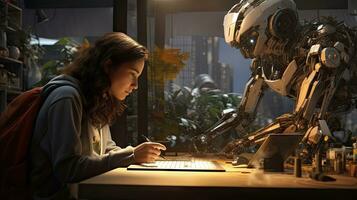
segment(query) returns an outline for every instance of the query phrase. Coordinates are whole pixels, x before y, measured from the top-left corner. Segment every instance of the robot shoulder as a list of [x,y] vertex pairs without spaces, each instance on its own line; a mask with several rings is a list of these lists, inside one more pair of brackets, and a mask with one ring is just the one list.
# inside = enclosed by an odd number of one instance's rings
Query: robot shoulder
[[330,68],[337,68],[343,63],[347,64],[349,62],[352,55],[355,51],[355,47],[353,42],[355,37],[354,34],[351,34],[351,29],[343,24],[337,23],[320,23],[317,27],[311,38],[310,38],[308,46],[310,46],[307,56],[306,60],[306,64],[309,64],[315,57],[319,60],[323,66]]

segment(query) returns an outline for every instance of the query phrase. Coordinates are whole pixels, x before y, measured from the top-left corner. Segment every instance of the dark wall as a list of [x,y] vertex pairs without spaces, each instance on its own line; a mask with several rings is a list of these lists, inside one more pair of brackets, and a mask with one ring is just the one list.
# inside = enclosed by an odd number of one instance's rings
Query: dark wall
[[24,0],[24,1],[26,8],[32,9],[41,8],[83,8],[108,7],[112,7],[113,5],[113,0]]
[[[174,1],[161,1],[160,3],[165,7],[169,7],[175,12],[209,11],[225,11],[233,5],[239,1],[237,0],[223,0],[225,1],[217,0],[178,0]],[[109,7],[113,6],[113,0],[25,0],[25,4],[27,8],[70,8]],[[348,9],[348,0],[295,0],[297,6],[300,10],[323,9]]]

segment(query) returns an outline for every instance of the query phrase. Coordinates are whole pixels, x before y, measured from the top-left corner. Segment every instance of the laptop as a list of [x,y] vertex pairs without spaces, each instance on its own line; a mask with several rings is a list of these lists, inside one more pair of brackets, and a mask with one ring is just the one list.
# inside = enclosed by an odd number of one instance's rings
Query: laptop
[[126,169],[129,170],[151,170],[172,171],[199,171],[210,172],[208,171],[215,172],[225,172],[225,170],[220,164],[215,161],[197,160],[194,161],[190,160],[158,160],[153,163],[146,163],[131,165]]

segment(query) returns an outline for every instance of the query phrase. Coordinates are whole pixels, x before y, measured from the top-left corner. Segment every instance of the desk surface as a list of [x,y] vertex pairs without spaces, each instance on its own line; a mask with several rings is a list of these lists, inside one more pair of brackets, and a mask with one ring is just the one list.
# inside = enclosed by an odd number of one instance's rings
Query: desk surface
[[80,183],[78,192],[79,198],[92,199],[116,199],[119,197],[125,199],[138,199],[154,197],[158,196],[173,199],[187,199],[201,197],[212,199],[226,197],[230,197],[234,195],[249,197],[257,197],[258,192],[261,196],[264,192],[264,197],[269,197],[266,195],[286,195],[290,198],[310,197],[314,195],[330,197],[335,196],[341,193],[345,195],[353,194],[357,194],[357,178],[342,176],[331,176],[337,179],[333,182],[319,182],[306,177],[300,178],[296,178],[290,173],[267,173],[260,170],[243,168],[234,168],[231,164],[227,164],[224,160],[208,159],[217,161],[224,166],[227,172],[193,172],[171,171],[140,171],[128,170],[125,168],[118,168],[101,175],[91,178]]

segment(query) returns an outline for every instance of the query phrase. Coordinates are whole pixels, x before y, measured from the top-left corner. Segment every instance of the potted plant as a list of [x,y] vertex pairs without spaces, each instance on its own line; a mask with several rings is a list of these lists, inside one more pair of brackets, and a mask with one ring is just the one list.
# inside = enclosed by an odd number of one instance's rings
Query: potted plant
[[[223,111],[228,109],[235,110],[241,102],[241,95],[233,93],[225,93],[218,89],[214,88],[197,88],[191,89],[187,87],[177,87],[180,88],[170,93],[166,93],[164,118],[157,120],[155,124],[157,131],[155,135],[158,140],[167,140],[171,141],[172,146],[176,145],[177,146],[173,149],[178,151],[187,150],[197,153],[197,149],[194,149],[192,145],[195,137],[203,133],[219,120],[222,116]],[[203,147],[198,151],[205,152],[219,152],[224,145],[233,138],[235,133],[233,130],[231,134],[227,134],[217,138],[215,144]]]

